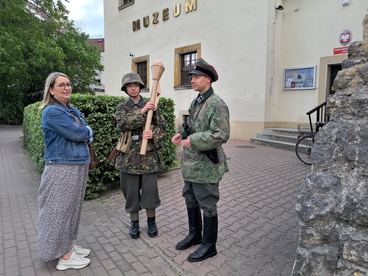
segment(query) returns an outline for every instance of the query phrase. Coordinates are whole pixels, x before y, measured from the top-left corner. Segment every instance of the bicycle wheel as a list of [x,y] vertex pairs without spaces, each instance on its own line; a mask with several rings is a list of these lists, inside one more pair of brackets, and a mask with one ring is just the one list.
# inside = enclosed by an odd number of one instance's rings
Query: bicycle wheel
[[298,158],[300,160],[304,163],[310,165],[312,164],[311,153],[312,148],[314,141],[314,135],[312,134],[308,134],[304,135],[300,138],[298,140],[295,147],[295,151]]

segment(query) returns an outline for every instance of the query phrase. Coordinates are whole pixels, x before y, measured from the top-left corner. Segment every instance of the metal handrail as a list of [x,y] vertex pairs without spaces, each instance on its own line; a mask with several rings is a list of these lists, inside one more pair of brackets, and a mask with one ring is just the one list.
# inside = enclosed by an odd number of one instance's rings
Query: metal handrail
[[[309,119],[310,128],[312,133],[316,134],[328,121],[329,120],[329,116],[327,114],[327,103],[325,100],[325,102],[319,105],[306,113],[308,115]],[[316,116],[315,129],[314,129],[312,121],[312,116],[315,112],[316,114]]]

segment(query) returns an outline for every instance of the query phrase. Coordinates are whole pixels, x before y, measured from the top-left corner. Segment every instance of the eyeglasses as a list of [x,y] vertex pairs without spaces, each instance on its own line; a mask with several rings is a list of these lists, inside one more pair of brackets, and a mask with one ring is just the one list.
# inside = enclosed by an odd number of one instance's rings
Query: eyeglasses
[[72,87],[71,83],[61,83],[55,86],[58,88],[64,90],[67,88],[72,88]]

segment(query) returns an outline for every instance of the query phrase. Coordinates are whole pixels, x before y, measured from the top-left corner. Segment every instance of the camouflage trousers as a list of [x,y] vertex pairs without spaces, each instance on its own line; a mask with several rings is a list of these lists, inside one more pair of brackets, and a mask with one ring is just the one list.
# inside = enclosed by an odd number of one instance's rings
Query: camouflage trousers
[[211,217],[217,215],[217,203],[220,197],[219,192],[219,183],[195,183],[187,181],[184,181],[185,184],[183,188],[182,194],[186,202],[187,208],[194,208],[199,207],[203,211],[203,215],[207,217]]

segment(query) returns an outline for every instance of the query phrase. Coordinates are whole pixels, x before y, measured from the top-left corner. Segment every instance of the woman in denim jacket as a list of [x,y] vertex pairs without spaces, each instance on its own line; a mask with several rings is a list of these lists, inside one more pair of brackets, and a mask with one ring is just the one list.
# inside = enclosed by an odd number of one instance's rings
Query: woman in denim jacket
[[41,259],[45,261],[59,259],[56,269],[65,270],[69,268],[80,269],[90,264],[90,259],[85,258],[90,254],[90,250],[81,247],[72,242],[77,238],[80,217],[86,186],[90,161],[88,143],[92,142],[93,131],[88,125],[80,111],[70,105],[70,100],[72,89],[69,77],[63,73],[53,72],[46,78],[45,88],[41,108],[43,107],[41,125],[44,135],[45,149],[44,153],[45,165],[38,194],[39,212],[39,219],[38,236]]

